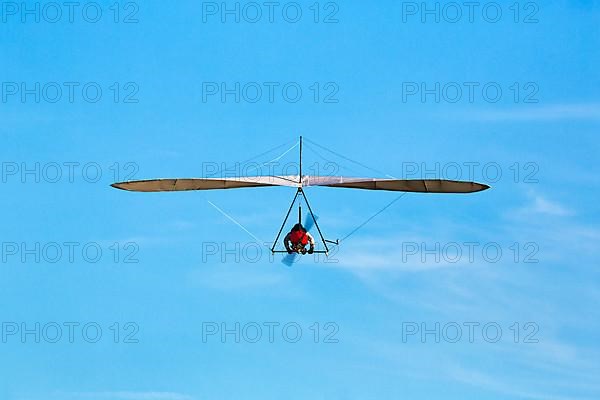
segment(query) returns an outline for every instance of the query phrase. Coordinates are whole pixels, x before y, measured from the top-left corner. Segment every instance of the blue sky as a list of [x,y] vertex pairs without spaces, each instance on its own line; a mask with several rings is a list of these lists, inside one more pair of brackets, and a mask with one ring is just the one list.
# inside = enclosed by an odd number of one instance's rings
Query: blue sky
[[[118,16],[112,2],[80,3],[69,22],[69,9],[62,3],[57,23],[48,2],[38,3],[39,17],[24,12],[21,3],[3,2],[0,17],[1,75],[0,126],[2,233],[1,287],[0,398],[12,400],[168,400],[293,398],[594,399],[599,397],[598,250],[600,210],[597,203],[600,112],[600,3],[593,1],[526,3],[501,2],[498,22],[489,3],[479,3],[470,23],[466,7],[457,23],[447,3],[439,3],[440,16],[422,14],[421,2],[320,2],[297,2],[303,14],[294,24],[294,4],[281,2],[269,23],[269,9],[261,2],[262,19],[253,24],[252,3],[240,2],[240,21],[221,13],[221,3],[180,0],[174,4],[152,1],[118,4]],[[291,188],[245,189],[236,191],[151,194],[126,193],[108,187],[115,180],[167,177],[200,177],[225,163],[229,175],[241,169],[245,160],[270,162],[292,147],[300,134],[369,168],[312,145],[305,150],[305,163],[326,174],[369,176],[469,178],[492,185],[492,190],[467,196],[422,195],[315,188],[306,191],[328,239],[343,238],[396,199],[394,203],[346,239],[328,261],[305,258],[289,269],[213,206],[223,211],[262,242],[273,240],[294,192]],[[279,172],[296,162],[296,147],[276,161]],[[282,333],[285,325],[303,331],[296,344]],[[239,344],[232,333],[221,338],[222,327],[234,330],[240,325]],[[234,92],[238,82],[240,92],[221,96],[221,83]],[[263,334],[255,344],[251,339],[257,324]],[[303,91],[295,103],[293,91],[282,93],[284,87]],[[463,335],[453,342],[456,325]]]

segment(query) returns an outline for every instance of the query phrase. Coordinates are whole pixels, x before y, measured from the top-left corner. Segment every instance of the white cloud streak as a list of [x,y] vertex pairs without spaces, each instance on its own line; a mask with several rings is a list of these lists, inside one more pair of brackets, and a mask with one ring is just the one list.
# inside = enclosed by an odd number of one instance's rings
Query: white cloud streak
[[560,104],[544,106],[537,106],[533,105],[510,109],[478,110],[467,111],[459,114],[461,117],[472,120],[487,121],[510,121],[539,121],[576,120],[600,120],[600,103],[581,103],[579,104]]

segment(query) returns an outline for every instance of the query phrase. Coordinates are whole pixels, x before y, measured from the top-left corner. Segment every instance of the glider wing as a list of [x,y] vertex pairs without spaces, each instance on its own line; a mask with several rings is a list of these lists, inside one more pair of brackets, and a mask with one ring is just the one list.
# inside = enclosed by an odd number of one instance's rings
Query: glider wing
[[432,193],[470,193],[477,192],[489,189],[488,185],[472,182],[444,180],[425,180],[421,179],[413,180],[384,179],[368,178],[327,177],[314,177],[308,176],[304,178],[303,186],[319,186],[349,188],[358,189],[409,192]]
[[282,186],[290,186],[294,187],[298,186],[298,177],[278,176],[269,177],[265,176],[258,176],[256,177],[242,177],[222,179],[218,178],[201,178],[179,179],[164,179],[144,180],[115,183],[110,186],[115,188],[129,191],[142,192],[157,192],[180,191],[227,189],[257,187]]

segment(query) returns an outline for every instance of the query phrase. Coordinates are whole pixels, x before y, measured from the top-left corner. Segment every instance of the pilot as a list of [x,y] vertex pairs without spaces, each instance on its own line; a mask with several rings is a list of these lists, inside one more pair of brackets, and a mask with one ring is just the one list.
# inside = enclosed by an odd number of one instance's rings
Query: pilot
[[[285,236],[284,240],[284,244],[288,254],[296,253],[301,254],[313,254],[314,250],[314,239],[300,223],[294,225],[290,232]],[[310,245],[308,251],[306,248],[307,245]]]

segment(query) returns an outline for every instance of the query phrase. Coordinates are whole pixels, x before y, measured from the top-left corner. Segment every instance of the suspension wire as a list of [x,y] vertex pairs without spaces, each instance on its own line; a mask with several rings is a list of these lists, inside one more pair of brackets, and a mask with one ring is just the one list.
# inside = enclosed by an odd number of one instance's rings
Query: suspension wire
[[224,216],[243,230],[247,233],[259,243],[263,244],[264,242],[262,241],[252,233],[240,223],[235,219],[209,200],[206,200],[210,205],[218,211]]
[[[299,142],[296,142],[293,146],[277,157],[265,163],[261,164],[257,166],[252,166],[254,170],[255,170],[261,167],[266,166],[273,163],[278,161],[287,154],[295,148],[299,146]],[[249,169],[252,170],[252,168]]]
[[379,174],[382,174],[390,178],[395,179],[397,179],[396,178],[384,172],[370,167],[362,163],[345,156],[315,142],[309,139],[305,138],[305,140],[316,146],[337,156],[358,165],[362,167],[370,170]]
[[338,166],[342,169],[350,171],[353,173],[356,173],[356,175],[360,175],[360,173],[356,170],[352,168],[345,166],[339,165],[339,163],[335,163],[334,161],[327,158],[322,155],[313,148],[311,144],[305,143],[306,148],[307,148],[312,152],[322,159],[330,163],[334,164]]
[[340,240],[340,242],[344,242],[345,240],[351,236],[370,222],[376,217],[382,213],[407,194],[407,192],[404,192],[397,197],[391,202],[381,209],[376,213],[370,217]]
[[245,164],[256,159],[274,151],[277,150],[282,147],[286,146],[295,141],[296,140],[290,140],[282,144],[255,156],[254,156],[251,158],[242,162],[242,164]]
[[214,208],[220,213],[251,236],[256,242],[262,246],[266,247],[270,251],[271,249],[266,242],[260,239],[250,231],[234,218],[220,208],[215,204],[209,200],[205,198],[206,201]]

